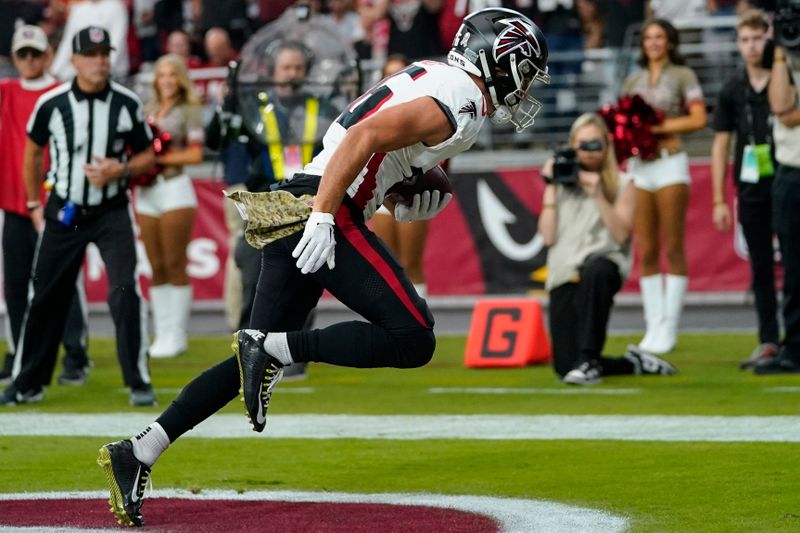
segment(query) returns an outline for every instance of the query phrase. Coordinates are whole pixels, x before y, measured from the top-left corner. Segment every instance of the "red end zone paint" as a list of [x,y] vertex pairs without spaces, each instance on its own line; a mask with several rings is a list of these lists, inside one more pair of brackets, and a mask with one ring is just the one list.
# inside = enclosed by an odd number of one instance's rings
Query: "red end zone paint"
[[[458,532],[495,533],[499,530],[496,522],[485,516],[469,512],[431,507],[380,504],[288,502],[224,500],[193,500],[177,498],[156,498],[146,500],[142,508],[145,524],[144,529],[173,532],[222,531],[229,533],[260,531],[293,532],[346,532],[351,533],[396,532],[428,532],[437,533]],[[0,525],[22,527],[110,528],[117,524],[105,500],[91,499],[51,499],[45,500],[0,500]]]

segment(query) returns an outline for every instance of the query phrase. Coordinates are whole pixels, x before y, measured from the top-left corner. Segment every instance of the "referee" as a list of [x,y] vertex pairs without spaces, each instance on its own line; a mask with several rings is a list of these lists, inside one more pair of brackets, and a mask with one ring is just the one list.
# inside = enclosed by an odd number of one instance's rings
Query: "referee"
[[[13,381],[0,400],[5,405],[40,401],[44,397],[43,387],[50,383],[69,302],[87,246],[91,241],[97,245],[106,266],[109,282],[108,302],[116,329],[118,356],[125,383],[131,389],[130,404],[140,406],[156,404],[148,369],[145,315],[146,311],[135,276],[136,256],[133,221],[130,213],[127,187],[130,177],[148,171],[155,161],[149,128],[145,125],[142,104],[132,92],[109,80],[111,45],[109,35],[104,28],[90,26],[79,31],[72,40],[72,63],[78,73],[73,81],[61,85],[41,96],[28,122],[23,173],[28,200],[27,206],[35,226],[41,233],[32,274],[29,303],[14,360]],[[53,189],[45,206],[40,201],[43,150],[48,141],[51,164],[46,178]]]

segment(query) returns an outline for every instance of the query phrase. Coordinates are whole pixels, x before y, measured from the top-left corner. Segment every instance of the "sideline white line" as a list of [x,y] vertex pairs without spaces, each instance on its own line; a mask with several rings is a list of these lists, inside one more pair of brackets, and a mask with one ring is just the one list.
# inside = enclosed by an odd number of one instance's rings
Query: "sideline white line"
[[[184,436],[200,438],[365,439],[417,440],[438,439],[517,440],[598,440],[709,442],[800,442],[800,416],[654,416],[592,415],[415,415],[381,416],[347,415],[270,415],[264,434],[253,433],[244,416],[224,414],[212,417]],[[35,413],[0,414],[0,436],[75,436],[130,437],[152,422],[154,414],[124,413],[97,414]]]
[[[364,494],[327,492],[271,491],[255,491],[239,494],[235,491],[219,490],[204,490],[199,494],[192,494],[185,490],[155,490],[150,498],[179,498],[204,500],[275,501],[378,504],[437,507],[481,514],[493,518],[497,522],[502,533],[525,533],[537,531],[552,533],[573,533],[577,532],[616,533],[625,531],[629,523],[626,518],[602,511],[546,501],[464,495],[389,493]],[[63,499],[69,498],[106,500],[108,492],[71,492],[67,493],[42,493],[0,494],[0,500]],[[34,531],[34,528],[13,528],[0,526],[0,532]],[[49,529],[39,528],[35,531],[87,531],[78,529]]]
[[479,394],[490,395],[494,394],[499,395],[507,394],[516,395],[622,395],[637,394],[641,392],[641,389],[635,388],[615,388],[617,389],[605,388],[572,387],[550,388],[519,388],[515,387],[505,388],[500,387],[496,388],[480,387],[436,387],[427,389],[430,394]]
[[770,392],[793,393],[800,393],[800,386],[782,386],[780,387],[773,387],[765,388],[765,391]]
[[[311,394],[315,392],[314,387],[283,387],[281,390],[281,395],[286,394]],[[156,394],[179,394],[183,389],[179,387],[158,387],[153,389]],[[115,392],[122,394],[130,394],[130,389],[126,388],[118,388]]]

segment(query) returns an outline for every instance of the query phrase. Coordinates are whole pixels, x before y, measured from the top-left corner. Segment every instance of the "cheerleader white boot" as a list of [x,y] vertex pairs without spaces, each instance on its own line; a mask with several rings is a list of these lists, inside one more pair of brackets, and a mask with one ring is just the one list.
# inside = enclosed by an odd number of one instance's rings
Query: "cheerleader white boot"
[[659,337],[664,317],[664,292],[661,273],[656,275],[645,276],[640,278],[640,292],[642,299],[646,329],[645,335],[638,345],[642,349],[648,352],[654,352],[657,337]]
[[150,356],[155,358],[162,357],[164,352],[166,339],[168,335],[169,315],[169,302],[172,285],[163,284],[156,286],[151,286],[149,293],[150,295],[150,307],[152,312],[153,318],[154,339],[148,349]]
[[688,277],[666,274],[666,280],[664,298],[664,314],[662,326],[654,340],[651,346],[651,352],[658,354],[663,354],[671,352],[676,346],[678,326],[682,312],[684,298],[688,285]]

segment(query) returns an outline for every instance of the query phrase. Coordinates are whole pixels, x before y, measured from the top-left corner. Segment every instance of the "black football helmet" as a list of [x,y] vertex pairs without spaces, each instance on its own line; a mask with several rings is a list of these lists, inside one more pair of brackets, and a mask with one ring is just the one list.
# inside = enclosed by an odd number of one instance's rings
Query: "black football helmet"
[[534,81],[549,83],[550,78],[547,71],[548,48],[544,35],[537,25],[527,17],[513,10],[501,8],[487,8],[470,14],[465,18],[454,39],[452,47],[448,55],[448,63],[482,79],[491,95],[495,111],[490,117],[495,124],[512,122],[519,132],[533,124],[535,116],[541,108],[541,103],[528,93]]

